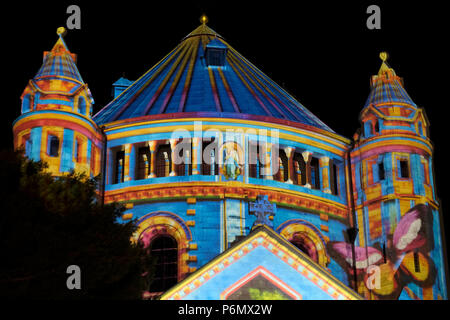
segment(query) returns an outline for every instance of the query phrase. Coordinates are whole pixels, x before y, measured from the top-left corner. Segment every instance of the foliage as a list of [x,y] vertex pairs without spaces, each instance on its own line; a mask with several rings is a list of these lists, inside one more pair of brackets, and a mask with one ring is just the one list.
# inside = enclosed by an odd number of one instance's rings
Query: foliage
[[[149,281],[152,273],[152,262],[141,245],[129,241],[136,230],[134,221],[123,223],[117,222],[125,209],[117,203],[102,205],[97,193],[97,180],[72,172],[64,176],[56,178],[45,172],[46,164],[25,159],[20,152],[1,151],[0,156],[0,180],[2,192],[0,198],[0,250],[2,257],[0,267],[0,297],[58,299],[128,299],[139,298]],[[71,275],[66,272],[69,265],[78,265],[81,270],[81,290],[69,290],[66,284],[67,278]]]

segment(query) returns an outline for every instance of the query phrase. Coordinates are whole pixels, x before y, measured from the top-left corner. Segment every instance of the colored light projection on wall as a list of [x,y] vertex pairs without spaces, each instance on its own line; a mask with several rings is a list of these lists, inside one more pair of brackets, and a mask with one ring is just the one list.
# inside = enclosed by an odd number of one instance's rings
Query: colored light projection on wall
[[326,269],[318,265],[278,233],[263,224],[253,229],[249,235],[226,250],[186,278],[168,290],[161,296],[161,300],[216,300],[220,299],[237,300],[243,299],[256,300],[266,299],[323,300],[333,299],[337,300],[356,299],[362,298],[329,273]]
[[234,284],[221,295],[226,300],[298,300],[302,299],[302,296],[282,281],[275,275],[265,268],[261,266],[257,268],[235,284]]
[[[388,236],[387,246],[383,247],[378,243],[371,247],[355,247],[355,258],[353,260],[351,244],[343,242],[329,242],[327,247],[330,255],[347,271],[349,279],[353,279],[355,270],[358,288],[364,287],[369,290],[379,299],[398,299],[403,289],[413,299],[417,298],[408,285],[412,283],[422,288],[428,288],[432,286],[436,279],[437,270],[430,254],[434,247],[433,215],[429,205],[419,204],[410,209],[400,220],[392,235]],[[371,276],[375,273],[373,266],[379,266],[379,280]]]

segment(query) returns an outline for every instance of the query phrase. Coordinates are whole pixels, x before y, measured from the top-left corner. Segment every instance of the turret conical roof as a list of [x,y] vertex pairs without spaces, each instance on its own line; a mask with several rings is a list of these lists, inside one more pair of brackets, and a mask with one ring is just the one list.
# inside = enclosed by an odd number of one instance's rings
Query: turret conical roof
[[406,91],[403,84],[403,79],[396,75],[395,71],[386,63],[387,53],[382,52],[380,56],[382,60],[382,64],[377,75],[372,76],[371,83],[371,92],[365,104],[364,108],[370,105],[378,106],[389,105],[401,105],[405,104],[409,106],[418,107],[416,105]]
[[44,52],[44,58],[43,63],[41,67],[35,76],[33,80],[37,80],[50,77],[55,77],[75,80],[79,82],[84,83],[76,65],[76,55],[71,53],[68,48],[63,39],[64,31],[63,29],[62,31],[57,33],[59,37],[53,48],[48,52]]

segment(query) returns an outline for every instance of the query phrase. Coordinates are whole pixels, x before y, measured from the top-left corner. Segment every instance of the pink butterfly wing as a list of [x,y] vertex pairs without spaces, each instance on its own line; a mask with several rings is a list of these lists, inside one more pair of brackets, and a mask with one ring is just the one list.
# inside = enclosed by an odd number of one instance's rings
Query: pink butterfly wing
[[[382,253],[378,250],[372,247],[367,247],[367,248],[355,246],[355,263],[356,269],[366,269],[370,265],[376,264],[382,261],[383,257]],[[340,256],[340,258],[344,260],[353,268],[353,262],[352,249],[351,245],[345,242],[335,242],[331,244],[331,247],[336,254]]]
[[410,209],[400,220],[393,235],[393,242],[394,246],[399,253],[407,252],[422,247],[427,243],[426,232],[426,224],[429,223],[429,219],[431,212],[428,206],[421,204],[419,204]]

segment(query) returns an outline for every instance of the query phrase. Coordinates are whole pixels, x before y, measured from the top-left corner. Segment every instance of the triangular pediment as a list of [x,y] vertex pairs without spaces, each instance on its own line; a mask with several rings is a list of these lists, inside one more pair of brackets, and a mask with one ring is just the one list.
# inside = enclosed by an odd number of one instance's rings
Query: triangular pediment
[[274,231],[266,226],[261,226],[252,231],[249,235],[202,267],[162,295],[161,300],[217,300],[221,299],[240,300],[282,299],[303,300],[353,300],[362,298],[323,268]]

